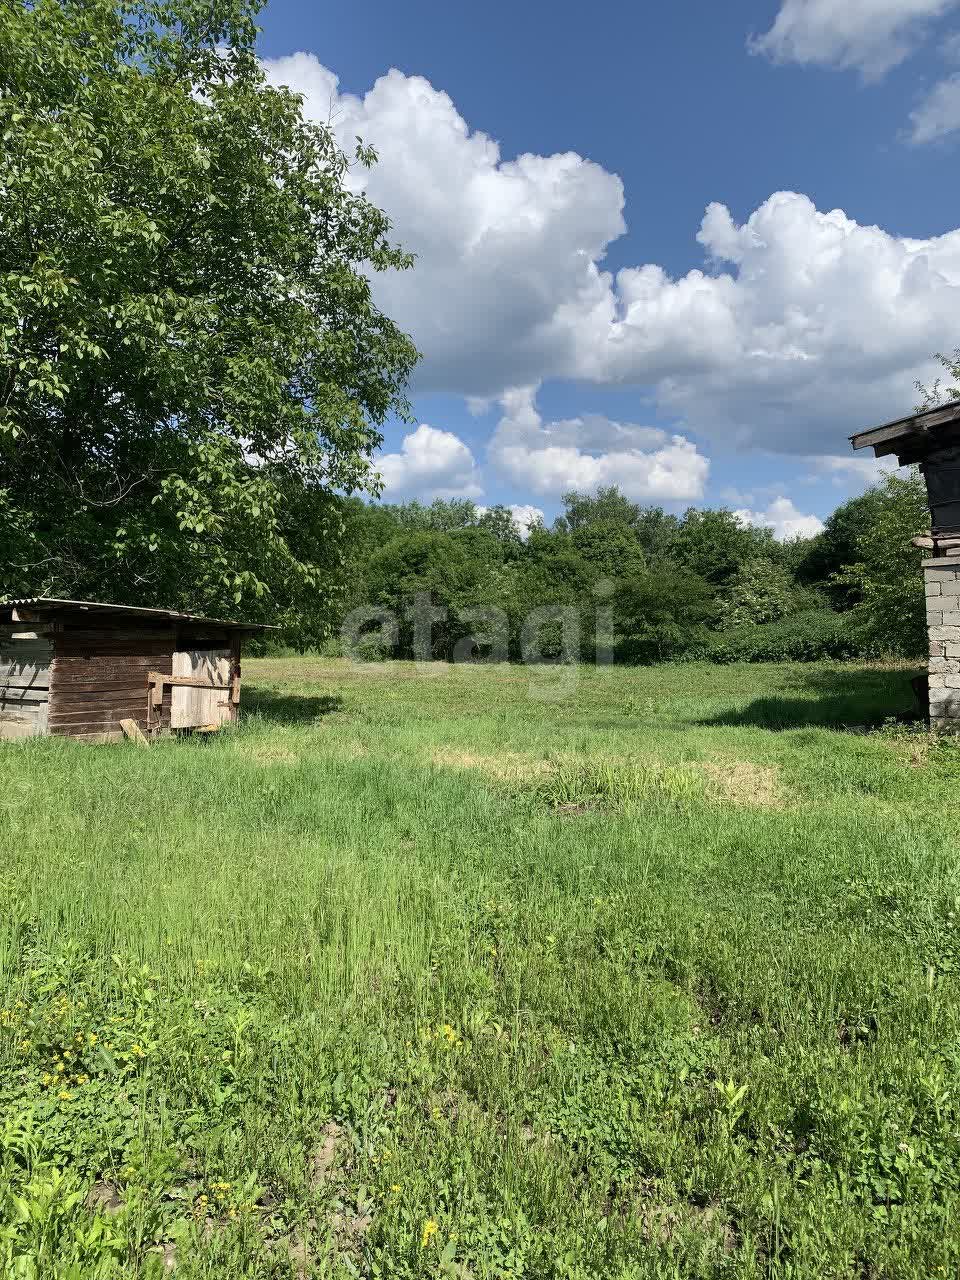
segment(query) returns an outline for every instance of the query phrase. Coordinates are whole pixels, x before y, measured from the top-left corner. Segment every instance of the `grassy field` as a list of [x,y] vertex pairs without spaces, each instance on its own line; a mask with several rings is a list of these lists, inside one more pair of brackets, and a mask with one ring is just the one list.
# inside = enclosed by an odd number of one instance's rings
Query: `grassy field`
[[0,748],[0,1275],[38,1280],[104,1280],[108,1277],[485,1277],[564,1280],[655,1277],[929,1277],[960,1272],[960,750],[912,729],[875,726],[910,705],[909,669],[844,666],[556,670],[375,666],[293,659],[248,661],[242,726],[216,738],[94,748],[47,740]]

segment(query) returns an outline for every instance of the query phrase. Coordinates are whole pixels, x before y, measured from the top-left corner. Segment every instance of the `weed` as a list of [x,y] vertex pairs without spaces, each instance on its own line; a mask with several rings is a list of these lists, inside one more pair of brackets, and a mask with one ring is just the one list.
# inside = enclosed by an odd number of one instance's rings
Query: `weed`
[[528,699],[529,672],[507,668],[355,667],[327,659],[269,659],[246,664],[257,709],[233,732],[204,743],[160,742],[144,753],[51,740],[0,749],[0,812],[7,855],[0,875],[0,1274],[27,1280],[157,1280],[174,1277],[550,1280],[889,1276],[913,1280],[960,1271],[960,996],[960,891],[956,745],[903,728],[841,733],[837,725],[878,723],[908,699],[910,669],[833,665],[584,670],[566,703]]

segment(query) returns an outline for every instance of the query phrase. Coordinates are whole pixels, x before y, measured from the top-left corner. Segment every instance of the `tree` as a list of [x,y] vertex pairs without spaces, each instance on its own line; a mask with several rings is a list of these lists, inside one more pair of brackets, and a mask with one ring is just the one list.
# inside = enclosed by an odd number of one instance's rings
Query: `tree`
[[924,553],[913,546],[910,540],[930,524],[924,480],[915,468],[903,474],[892,474],[868,492],[871,499],[864,522],[856,537],[855,545],[856,559],[842,570],[839,579],[854,591],[859,602],[855,610],[867,636],[878,651],[917,658],[925,653],[927,644],[923,576],[919,565]]
[[956,348],[949,356],[938,352],[934,357],[947,373],[949,378],[959,385],[944,388],[939,378],[928,388],[918,381],[915,386],[921,397],[921,404],[916,407],[918,412],[960,398],[960,348]]
[[842,578],[842,570],[858,559],[857,542],[876,520],[885,499],[882,489],[872,488],[842,504],[826,519],[823,531],[809,540],[796,566],[796,577],[800,583],[823,585],[835,606],[841,610],[850,608],[858,602],[859,594],[855,584]]
[[[406,413],[404,386],[418,353],[372,301],[369,272],[408,267],[410,259],[390,243],[386,215],[346,187],[347,160],[328,129],[305,121],[298,96],[267,85],[255,53],[254,9],[244,0],[6,0],[0,7],[0,494],[0,594],[47,592],[299,621],[302,636],[320,631],[342,517],[334,493],[376,488],[369,461],[388,413]],[[356,162],[373,163],[373,153],[358,144]]]
[[449,499],[435,498],[428,507],[416,500],[405,503],[388,505],[386,509],[391,511],[398,525],[404,529],[424,531],[451,532],[475,525],[478,520],[477,508],[471,500],[457,498]]
[[563,494],[564,514],[556,519],[555,526],[558,531],[574,533],[592,524],[621,525],[635,530],[642,518],[642,509],[625,496],[616,486],[601,487],[594,493],[573,490]]
[[677,563],[720,589],[725,588],[741,565],[756,557],[774,555],[776,546],[771,530],[744,524],[728,509],[704,510],[689,508],[682,518],[672,550]]
[[736,627],[748,624],[763,624],[777,621],[793,613],[825,606],[826,600],[812,589],[799,587],[786,566],[768,557],[758,557],[746,562],[738,568],[729,582],[726,595],[719,608],[723,627]]
[[615,598],[616,610],[617,656],[620,661],[645,664],[666,661],[682,655],[706,638],[706,629],[717,613],[714,594],[710,584],[701,577],[688,571],[667,569],[659,572],[642,574],[627,581]]
[[634,531],[628,526],[604,520],[580,527],[570,537],[571,544],[596,575],[616,579],[641,573],[646,569],[646,563],[642,548]]
[[[460,621],[459,613],[474,603],[477,586],[482,570],[456,538],[438,531],[403,531],[373,555],[367,570],[368,602],[391,612],[397,620],[397,644],[394,656],[450,658],[457,641],[470,632],[469,624]],[[416,610],[418,599],[422,607],[445,612],[443,617],[437,616],[429,633],[430,653],[418,652]]]

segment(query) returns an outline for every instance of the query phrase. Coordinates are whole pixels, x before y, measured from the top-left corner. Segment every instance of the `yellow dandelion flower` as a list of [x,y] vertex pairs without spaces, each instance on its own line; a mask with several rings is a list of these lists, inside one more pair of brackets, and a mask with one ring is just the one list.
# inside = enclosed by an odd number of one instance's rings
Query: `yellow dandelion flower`
[[391,1186],[391,1192],[394,1194],[399,1194],[402,1190],[401,1184],[396,1183]]
[[433,1237],[438,1231],[438,1224],[434,1219],[429,1219],[424,1224],[421,1241],[421,1248],[425,1249],[429,1246]]

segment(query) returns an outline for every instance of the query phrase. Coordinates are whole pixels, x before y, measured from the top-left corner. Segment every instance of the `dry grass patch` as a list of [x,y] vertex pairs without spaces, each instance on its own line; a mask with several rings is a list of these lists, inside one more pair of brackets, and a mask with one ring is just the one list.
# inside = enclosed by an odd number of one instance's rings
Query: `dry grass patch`
[[331,740],[331,747],[338,755],[351,759],[362,759],[368,757],[371,753],[369,747],[357,739],[351,739],[344,741]]
[[257,764],[267,767],[278,764],[289,765],[295,765],[300,762],[301,756],[284,747],[263,743],[245,741],[237,746],[237,750],[243,757]]
[[721,801],[742,807],[762,809],[777,809],[786,807],[789,798],[781,783],[778,769],[773,766],[757,764],[749,761],[727,760],[717,760],[703,763],[702,767],[709,780],[709,790]]
[[431,756],[433,763],[441,768],[461,770],[476,770],[499,780],[522,781],[544,776],[554,771],[557,766],[549,761],[535,758],[519,753],[506,751],[496,755],[479,754],[451,746],[445,746],[434,751]]

